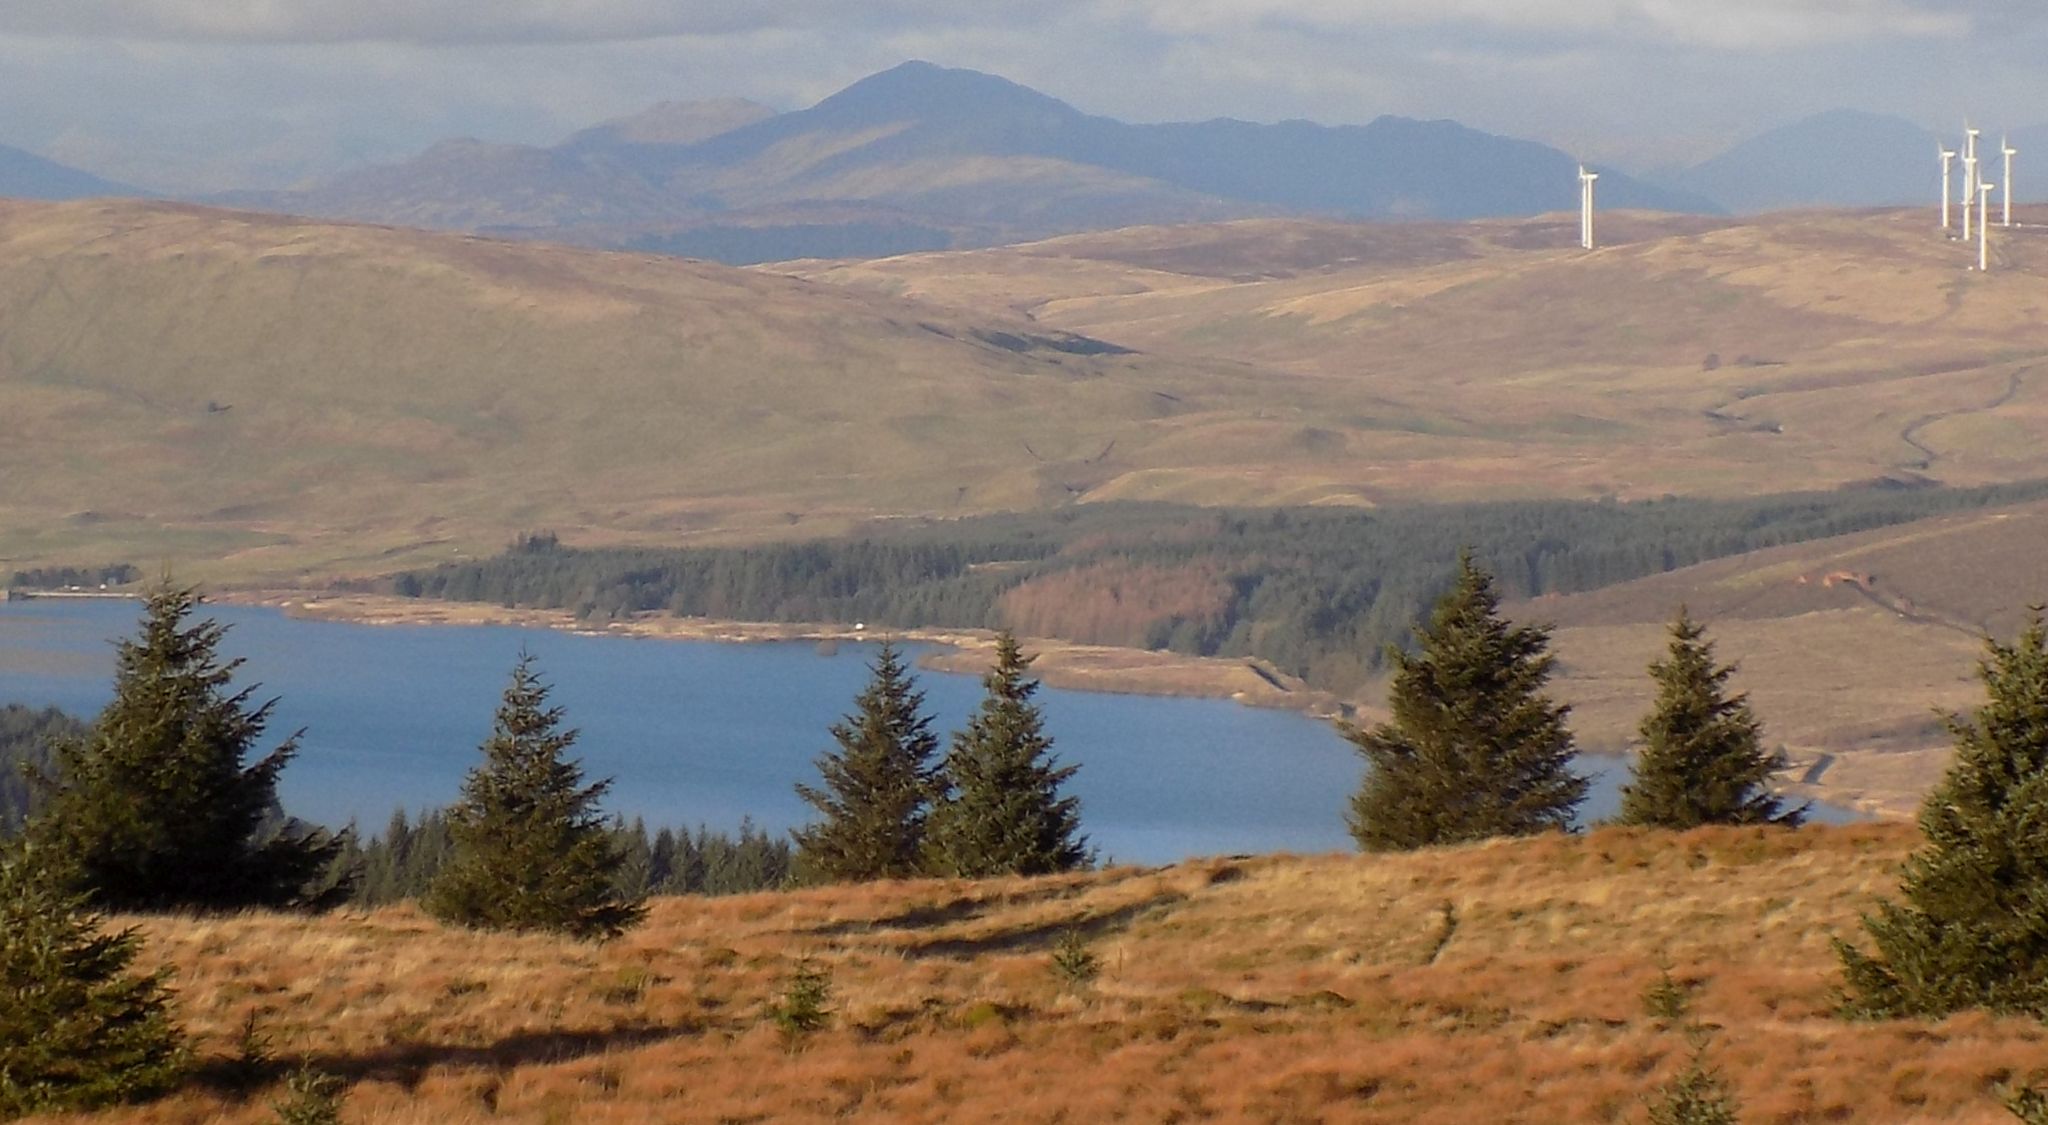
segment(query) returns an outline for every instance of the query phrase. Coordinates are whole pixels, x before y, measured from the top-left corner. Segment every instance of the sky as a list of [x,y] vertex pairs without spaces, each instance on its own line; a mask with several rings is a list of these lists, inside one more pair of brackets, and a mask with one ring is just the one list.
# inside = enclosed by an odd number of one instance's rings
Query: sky
[[1455,119],[1638,171],[1696,162],[1764,129],[1838,106],[1892,113],[1935,127],[1972,114],[1996,128],[2048,122],[2048,0],[0,0],[0,140],[131,182],[174,192],[281,186],[361,162],[397,159],[450,136],[550,144],[575,129],[665,100],[744,96],[780,109],[802,108],[861,77],[912,58],[997,73],[1096,113],[1136,121],[1236,118],[1360,124],[1383,114]]

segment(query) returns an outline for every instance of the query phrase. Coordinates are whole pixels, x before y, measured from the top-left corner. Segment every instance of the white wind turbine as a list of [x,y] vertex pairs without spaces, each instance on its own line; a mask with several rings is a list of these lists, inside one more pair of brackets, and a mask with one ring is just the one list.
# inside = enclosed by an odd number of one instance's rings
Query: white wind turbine
[[1988,232],[1990,224],[1988,220],[1988,211],[1990,196],[1997,186],[1989,183],[1980,183],[1978,188],[1981,199],[1981,209],[1979,221],[1979,272],[1989,273]]
[[1966,243],[1971,237],[1973,228],[1972,223],[1972,209],[1978,196],[1977,157],[1967,154],[1963,157],[1964,173],[1964,185],[1962,207],[1962,238]]
[[2003,226],[2010,228],[2012,224],[2013,173],[2012,168],[2013,157],[2018,154],[2018,150],[2010,145],[2009,137],[2002,139],[2001,148],[2004,160],[2003,183]]
[[1956,151],[1937,146],[1941,163],[1942,193],[1941,228],[1945,234],[1952,229],[1951,215],[1952,187],[1952,173],[1953,161],[1957,155]]
[[1581,242],[1582,248],[1589,251],[1595,248],[1595,183],[1599,177],[1597,173],[1591,172],[1582,164],[1579,168],[1579,177],[1581,189]]

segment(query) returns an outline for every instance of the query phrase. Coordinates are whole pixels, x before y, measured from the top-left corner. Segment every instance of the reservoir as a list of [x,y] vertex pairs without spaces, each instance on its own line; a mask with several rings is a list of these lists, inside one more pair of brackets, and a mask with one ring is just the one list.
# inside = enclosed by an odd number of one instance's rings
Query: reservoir
[[[568,723],[582,732],[575,750],[591,778],[613,777],[606,812],[656,825],[732,831],[744,817],[776,833],[806,822],[808,811],[792,785],[817,782],[814,758],[835,746],[826,729],[846,713],[867,681],[872,646],[842,644],[829,656],[807,643],[727,643],[584,635],[550,629],[489,626],[368,626],[294,619],[274,609],[210,604],[203,612],[230,626],[222,655],[245,659],[235,687],[258,685],[254,700],[278,699],[264,753],[281,738],[303,728],[301,753],[283,772],[279,791],[287,812],[309,821],[379,830],[392,811],[448,805],[479,755],[511,668],[522,649],[532,653]],[[1362,761],[1328,723],[1302,715],[1216,700],[1077,692],[1047,687],[1038,696],[1059,759],[1081,767],[1070,788],[1081,799],[1084,830],[1105,861],[1163,863],[1195,855],[1350,850],[1343,811],[1361,776]],[[140,609],[135,602],[34,600],[0,604],[0,704],[55,705],[89,719],[110,697],[114,640],[132,634]],[[977,677],[918,672],[940,738],[962,725],[982,696]],[[1612,814],[1627,770],[1618,759],[1582,758],[1596,785],[1582,812],[1590,820]],[[1815,809],[1819,819],[1850,819],[1842,810]]]

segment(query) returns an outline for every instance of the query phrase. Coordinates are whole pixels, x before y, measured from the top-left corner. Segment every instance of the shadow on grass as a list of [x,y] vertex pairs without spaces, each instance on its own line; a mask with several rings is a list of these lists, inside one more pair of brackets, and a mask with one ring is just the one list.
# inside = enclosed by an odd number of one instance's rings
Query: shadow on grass
[[838,937],[879,934],[887,931],[932,929],[975,919],[996,911],[1079,897],[1105,889],[1146,873],[1140,868],[1126,874],[1101,877],[1077,884],[1061,884],[1028,890],[993,894],[982,897],[960,896],[946,902],[916,906],[897,914],[865,919],[851,919],[802,928],[799,932],[816,937]]
[[438,1069],[505,1071],[528,1065],[568,1062],[622,1048],[638,1047],[695,1034],[702,1028],[691,1026],[626,1027],[597,1030],[551,1030],[514,1035],[483,1046],[405,1042],[362,1053],[283,1055],[259,1061],[220,1057],[202,1060],[192,1076],[195,1084],[220,1094],[244,1097],[273,1086],[303,1067],[338,1077],[351,1085],[365,1081],[391,1082],[411,1092],[429,1072]]
[[1012,928],[970,938],[936,939],[909,943],[897,948],[903,955],[914,958],[968,959],[991,953],[1011,953],[1049,949],[1065,934],[1073,932],[1088,940],[1125,930],[1141,916],[1164,911],[1187,900],[1188,895],[1178,892],[1168,892],[1103,913]]

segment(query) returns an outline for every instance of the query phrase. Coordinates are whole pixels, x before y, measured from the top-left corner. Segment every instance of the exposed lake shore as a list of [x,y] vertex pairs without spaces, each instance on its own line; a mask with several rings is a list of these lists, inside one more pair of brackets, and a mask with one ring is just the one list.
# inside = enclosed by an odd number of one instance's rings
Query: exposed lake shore
[[[946,673],[978,674],[988,663],[995,633],[972,629],[875,629],[843,624],[739,622],[652,614],[596,625],[563,611],[361,594],[278,590],[242,590],[215,594],[216,601],[270,607],[297,618],[386,626],[447,625],[552,628],[581,634],[732,643],[807,642],[823,645],[870,642],[886,637],[935,647],[919,659],[919,666]],[[1038,654],[1035,670],[1048,685],[1071,690],[1174,697],[1231,699],[1243,705],[1296,711],[1317,717],[1373,716],[1375,709],[1308,685],[1254,660],[1192,656],[1028,637],[1027,649]],[[1795,781],[1782,787],[1789,798],[1824,802],[1890,820],[1912,816],[1920,799],[1912,785],[1870,787],[1865,778],[1850,786],[1829,785],[1828,776],[1852,771],[1811,768],[1813,755],[1794,753]]]
[[[210,595],[215,601],[275,608],[293,617],[371,625],[500,625],[559,629],[586,634],[732,643],[809,642],[825,645],[890,639],[938,647],[920,659],[920,666],[950,673],[977,674],[988,665],[996,634],[976,629],[881,629],[842,624],[738,622],[647,613],[624,621],[593,624],[564,611],[359,594],[336,594],[283,590],[243,590]],[[1355,713],[1357,705],[1254,660],[1195,656],[1027,637],[1026,649],[1038,656],[1033,669],[1049,686],[1085,691],[1197,698],[1226,698],[1249,706],[1293,710],[1323,718]]]

